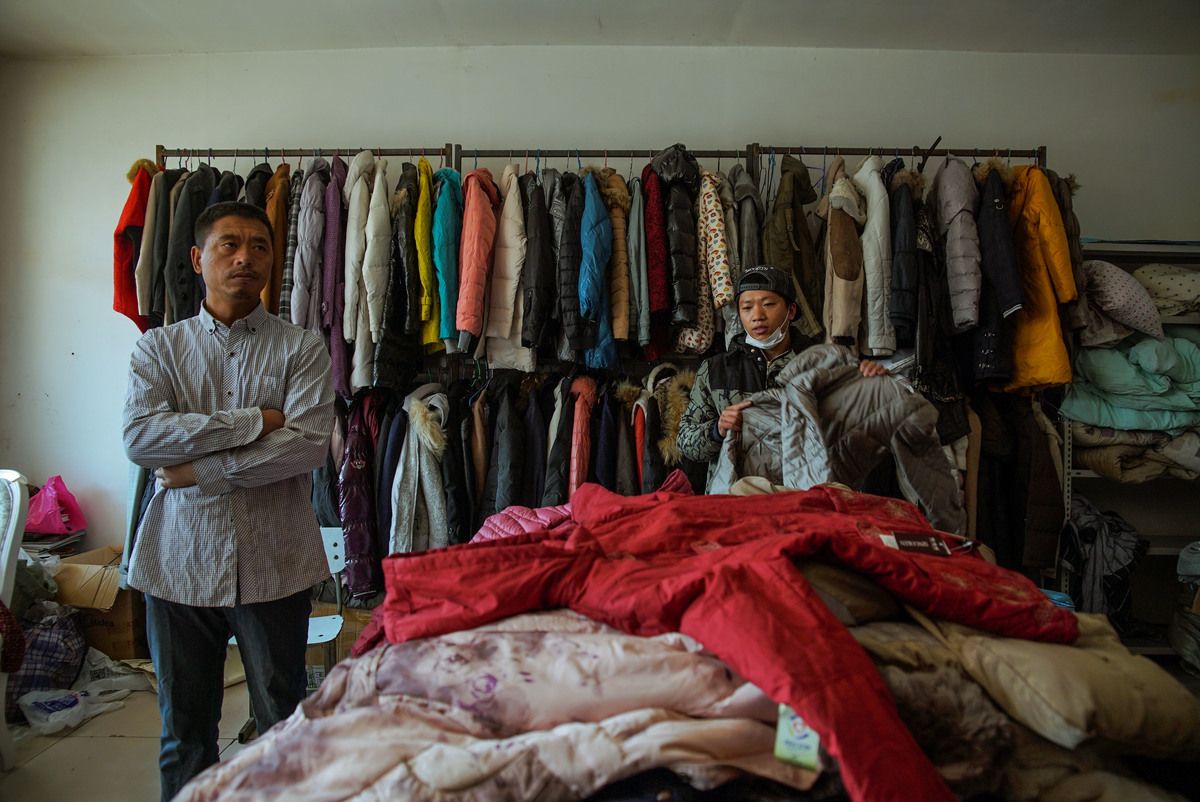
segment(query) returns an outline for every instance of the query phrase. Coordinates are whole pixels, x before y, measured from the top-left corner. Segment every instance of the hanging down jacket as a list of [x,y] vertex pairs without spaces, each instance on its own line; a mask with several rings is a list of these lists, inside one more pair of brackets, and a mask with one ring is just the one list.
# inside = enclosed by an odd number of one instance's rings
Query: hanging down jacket
[[586,363],[590,368],[611,369],[617,366],[616,353],[609,310],[609,282],[607,272],[612,254],[613,240],[612,226],[600,192],[595,172],[587,171],[583,178],[584,207],[581,222],[581,259],[578,289],[581,316],[586,322],[588,330],[594,332],[593,344],[584,355]]
[[570,348],[576,351],[591,347],[592,341],[580,312],[579,281],[582,256],[581,229],[584,206],[584,195],[582,185],[577,176],[571,173],[564,173],[558,178],[556,195],[551,202],[550,214],[557,244],[556,255],[556,270],[558,293],[558,317]]
[[356,399],[350,411],[346,440],[345,453],[339,478],[340,512],[344,534],[346,583],[351,596],[357,598],[373,595],[380,587],[379,563],[380,555],[377,549],[377,521],[373,483],[373,467],[375,459],[375,444],[370,432],[369,423],[375,408],[383,403],[383,396],[370,392]]
[[974,215],[978,204],[978,191],[970,168],[960,159],[948,157],[934,178],[928,201],[938,225],[939,236],[943,245],[954,321],[957,332],[964,332],[977,325],[981,279],[978,234]]
[[385,564],[387,595],[381,611],[387,638],[393,643],[474,627],[532,609],[568,607],[623,631],[649,636],[670,632],[688,633],[776,702],[788,704],[818,733],[822,744],[837,761],[851,800],[881,802],[950,800],[954,798],[898,716],[890,694],[870,658],[808,584],[792,560],[813,555],[864,574],[900,600],[925,613],[1003,635],[1070,644],[1080,635],[1073,612],[1055,607],[1030,580],[968,555],[937,556],[902,551],[884,545],[881,535],[896,531],[931,533],[915,509],[902,501],[881,504],[879,499],[828,486],[809,491],[748,497],[685,496],[662,492],[626,499],[589,483],[572,500],[572,522],[551,534],[547,530],[417,555],[387,557]]
[[866,209],[867,219],[861,236],[864,268],[863,310],[859,340],[859,353],[872,356],[890,356],[896,349],[896,339],[890,313],[892,273],[892,252],[888,196],[880,176],[883,161],[877,156],[867,156],[860,165],[852,179],[867,203]]
[[[821,331],[820,323],[825,293],[821,272],[817,266],[814,248],[804,209],[805,205],[817,200],[807,168],[802,161],[790,155],[784,155],[781,164],[780,182],[770,217],[765,221],[762,232],[762,263],[775,266],[791,275],[799,293],[797,298],[798,314],[794,324],[805,336],[816,339]],[[759,262],[743,263],[747,268]]]
[[391,490],[392,524],[389,540],[389,553],[404,553],[442,547],[449,544],[446,506],[440,464],[446,445],[444,426],[448,413],[448,400],[440,384],[426,384],[418,388],[405,398],[403,408],[409,420],[400,462]]
[[[459,278],[459,261],[462,236],[463,198],[460,174],[455,169],[443,168],[433,174],[433,193],[438,200],[432,214],[431,255],[435,285],[432,289],[437,310],[457,310]],[[439,316],[437,335],[442,341],[456,341],[458,334],[453,313]]]
[[482,336],[486,303],[486,287],[489,280],[497,222],[495,212],[500,199],[490,171],[482,168],[470,172],[464,178],[464,202],[462,238],[460,247],[459,282],[456,323],[460,336],[459,348],[466,350],[468,342],[462,333],[467,332],[475,338]]
[[725,493],[740,476],[761,476],[790,488],[807,489],[821,483],[838,482],[857,488],[886,453],[891,452],[903,485],[909,487],[933,526],[947,532],[960,532],[965,519],[956,481],[936,433],[937,411],[896,376],[863,377],[857,356],[848,348],[828,345],[811,348],[793,358],[779,376],[780,387],[752,395],[753,405],[743,410],[742,430],[728,433],[722,446],[710,492]]
[[504,198],[498,223],[493,262],[488,316],[485,326],[487,359],[490,369],[514,369],[530,373],[534,368],[534,356],[532,350],[521,345],[523,326],[523,303],[522,278],[527,262],[527,241],[521,191],[516,173],[518,165],[512,164],[505,167],[500,183],[500,191]]
[[297,247],[293,268],[293,283],[290,304],[292,322],[314,332],[320,332],[321,320],[320,309],[322,274],[322,262],[325,226],[325,196],[330,178],[330,167],[327,161],[319,157],[310,161],[304,175],[301,191],[299,215],[297,223]]
[[524,305],[521,332],[521,345],[527,348],[541,347],[550,318],[554,312],[555,290],[555,270],[552,235],[544,190],[533,173],[527,173],[518,179],[522,200],[526,246],[525,266],[523,274]]
[[699,190],[699,166],[694,156],[681,144],[676,144],[654,155],[651,163],[654,171],[665,185],[667,194],[665,208],[666,233],[669,252],[672,301],[671,325],[677,327],[695,327],[698,323],[698,288],[696,276],[696,219],[693,206]]

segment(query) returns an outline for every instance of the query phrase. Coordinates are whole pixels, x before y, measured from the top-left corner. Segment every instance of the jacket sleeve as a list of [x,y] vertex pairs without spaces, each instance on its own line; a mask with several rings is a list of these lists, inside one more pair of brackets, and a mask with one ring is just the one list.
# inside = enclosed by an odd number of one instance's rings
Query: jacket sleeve
[[324,464],[334,423],[334,393],[332,384],[330,359],[319,336],[306,330],[287,379],[287,393],[282,410],[285,420],[284,427],[250,443],[193,460],[193,468],[200,491],[214,495],[230,492],[233,487],[257,487],[281,481],[312,470]]
[[343,310],[343,338],[348,342],[352,342],[357,336],[358,304],[366,301],[360,297],[359,278],[363,268],[366,245],[366,219],[368,212],[369,197],[365,180],[360,178],[352,189],[348,212],[346,231],[345,270],[345,304]]
[[710,388],[708,363],[706,360],[698,370],[690,395],[688,404],[680,421],[677,439],[677,446],[685,457],[697,461],[710,461],[716,458],[721,449],[721,442],[714,438],[714,428],[722,411]]
[[150,469],[180,464],[253,442],[262,429],[261,411],[256,407],[217,412],[212,414],[176,412],[179,403],[174,394],[172,382],[164,369],[157,347],[158,338],[152,330],[137,341],[132,355],[123,416],[123,442],[129,461]]
[[1070,257],[1070,249],[1062,219],[1047,182],[1044,177],[1037,190],[1037,199],[1039,213],[1038,228],[1039,247],[1059,303],[1064,303],[1077,299],[1077,292]]
[[386,182],[386,160],[380,160],[376,166],[375,187],[371,199],[366,224],[366,238],[363,273],[372,342],[378,343],[382,338],[385,326],[383,310],[390,278],[391,258],[391,230],[389,201]]

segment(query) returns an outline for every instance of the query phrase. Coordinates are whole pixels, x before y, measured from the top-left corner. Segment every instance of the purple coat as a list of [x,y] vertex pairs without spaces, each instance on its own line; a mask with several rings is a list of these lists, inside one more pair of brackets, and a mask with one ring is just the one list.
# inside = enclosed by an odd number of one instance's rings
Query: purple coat
[[328,338],[332,365],[332,376],[335,392],[343,398],[350,398],[347,346],[342,329],[345,300],[345,255],[347,212],[343,198],[343,188],[347,174],[347,165],[335,155],[331,168],[331,175],[325,198],[326,221],[324,243],[321,304],[322,326]]
[[346,438],[345,454],[339,478],[340,513],[344,534],[346,583],[352,597],[369,596],[381,588],[381,557],[377,548],[377,526],[374,485],[375,442],[371,430],[372,418],[378,419],[378,407],[382,405],[384,396],[368,391],[355,400],[350,409]]

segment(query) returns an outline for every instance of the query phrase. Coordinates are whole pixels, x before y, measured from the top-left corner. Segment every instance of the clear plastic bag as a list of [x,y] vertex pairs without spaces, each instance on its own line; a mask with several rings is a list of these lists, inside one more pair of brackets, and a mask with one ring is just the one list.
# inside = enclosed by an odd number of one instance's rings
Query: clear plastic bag
[[123,699],[132,692],[127,689],[102,689],[95,687],[112,681],[101,680],[90,685],[87,689],[74,691],[59,689],[30,692],[19,698],[18,704],[35,733],[43,735],[53,734],[64,728],[75,727],[99,713],[124,707]]

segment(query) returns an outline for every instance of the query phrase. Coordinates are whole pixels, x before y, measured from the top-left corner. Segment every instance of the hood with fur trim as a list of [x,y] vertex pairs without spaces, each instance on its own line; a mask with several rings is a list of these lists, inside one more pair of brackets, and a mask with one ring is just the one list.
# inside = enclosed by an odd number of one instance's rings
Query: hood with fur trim
[[890,194],[901,186],[908,186],[914,200],[919,201],[923,198],[925,183],[924,175],[913,170],[903,168],[896,171],[892,177],[888,189]]
[[677,444],[679,425],[689,402],[691,390],[695,380],[695,371],[685,369],[678,372],[670,378],[657,384],[653,393],[658,404],[661,426],[661,436],[657,443],[665,465],[672,467],[681,465],[684,457]]
[[1006,193],[1011,193],[1013,175],[1011,169],[1004,160],[998,157],[991,157],[985,161],[975,164],[972,169],[974,180],[980,187],[984,186],[990,173],[994,171],[998,173],[1003,183]]

